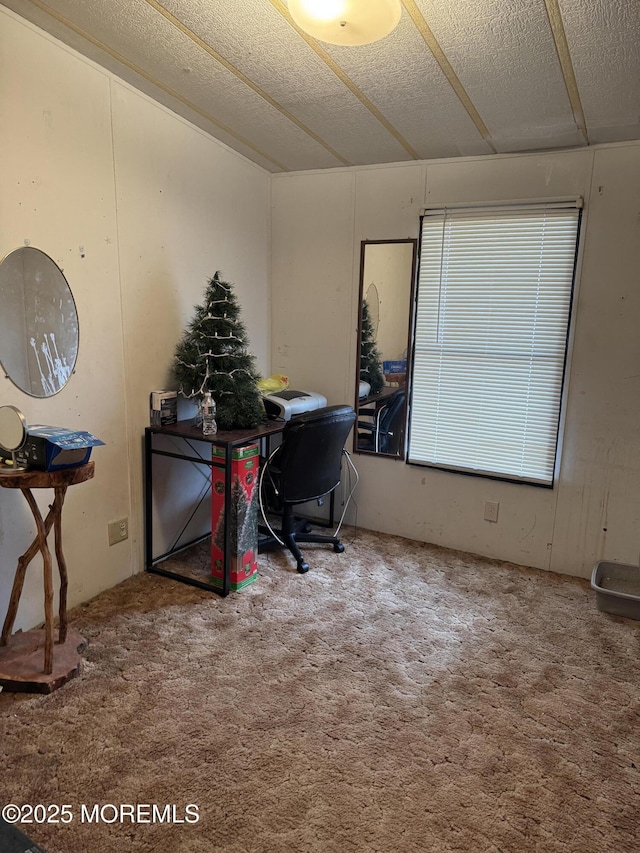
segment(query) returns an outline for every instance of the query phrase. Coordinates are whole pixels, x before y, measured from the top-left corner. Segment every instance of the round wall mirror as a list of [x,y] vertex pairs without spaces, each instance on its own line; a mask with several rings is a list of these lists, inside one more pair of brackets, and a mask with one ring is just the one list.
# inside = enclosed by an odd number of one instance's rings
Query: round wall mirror
[[79,339],[78,320],[74,298],[64,275],[55,262],[43,252],[31,247],[21,247],[7,254],[0,264],[0,302],[2,306],[0,317],[0,361],[7,377],[21,390],[34,397],[49,397],[60,391],[67,383],[74,369],[77,357]]

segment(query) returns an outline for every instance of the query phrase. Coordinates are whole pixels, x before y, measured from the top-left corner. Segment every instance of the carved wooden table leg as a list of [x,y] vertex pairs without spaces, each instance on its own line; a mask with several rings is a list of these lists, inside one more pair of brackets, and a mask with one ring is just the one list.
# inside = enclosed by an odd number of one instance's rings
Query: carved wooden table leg
[[44,670],[45,674],[50,674],[53,669],[53,592],[52,569],[52,559],[47,543],[45,525],[35,499],[29,489],[21,489],[30,507],[37,525],[37,549],[42,553],[44,568],[44,600],[45,622],[45,641]]
[[[11,596],[0,639],[0,646],[6,646],[9,638],[11,635],[17,614],[19,602],[22,592],[27,568],[39,549],[39,538],[36,537],[26,552],[19,558],[13,584]],[[45,537],[47,537],[53,524],[53,513],[50,511],[44,523]]]
[[53,516],[55,551],[60,577],[59,604],[59,624],[58,643],[65,644],[67,637],[67,601],[68,579],[67,569],[62,548],[62,529],[61,522],[62,510],[67,486],[55,487],[55,496],[54,503],[51,509]]
[[[90,462],[80,466],[53,472],[18,471],[0,476],[0,487],[21,489],[35,520],[37,532],[35,538],[25,553],[19,558],[7,612],[0,637],[0,682],[5,689],[50,692],[80,673],[80,651],[86,647],[86,642],[75,630],[67,631],[67,606],[68,574],[62,546],[62,510],[68,486],[87,481],[94,476],[94,463]],[[43,559],[45,628],[12,634],[27,568],[39,551]],[[53,558],[47,543],[48,535],[53,527],[56,559],[60,575],[59,620],[58,642],[54,643],[53,574]],[[44,520],[32,492],[32,488],[54,488],[55,497]],[[44,644],[44,672],[39,668]]]

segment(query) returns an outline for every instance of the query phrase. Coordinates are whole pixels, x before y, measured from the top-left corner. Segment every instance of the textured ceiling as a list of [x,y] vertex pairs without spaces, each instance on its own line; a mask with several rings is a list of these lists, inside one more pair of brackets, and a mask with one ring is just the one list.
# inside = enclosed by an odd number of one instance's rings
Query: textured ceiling
[[282,0],[12,0],[3,0],[7,6],[270,171],[275,172],[579,146],[640,138],[640,0],[404,0],[401,23],[389,37],[372,45],[350,48],[319,43],[296,28]]

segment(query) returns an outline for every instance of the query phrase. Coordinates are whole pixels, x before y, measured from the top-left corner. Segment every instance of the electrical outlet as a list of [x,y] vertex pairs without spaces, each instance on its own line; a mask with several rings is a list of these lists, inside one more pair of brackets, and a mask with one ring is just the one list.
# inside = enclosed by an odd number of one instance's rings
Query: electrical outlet
[[113,545],[125,540],[128,538],[128,518],[122,518],[108,523],[109,546]]
[[484,508],[484,520],[491,522],[498,522],[499,502],[491,501],[485,501]]

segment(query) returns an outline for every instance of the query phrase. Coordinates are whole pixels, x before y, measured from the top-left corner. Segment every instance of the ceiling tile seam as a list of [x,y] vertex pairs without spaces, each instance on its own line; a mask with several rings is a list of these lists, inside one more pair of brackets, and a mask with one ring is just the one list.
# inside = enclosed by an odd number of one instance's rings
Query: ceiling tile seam
[[323,147],[334,157],[344,165],[348,166],[353,165],[310,128],[306,125],[253,81],[183,23],[156,0],[146,0],[144,1],[161,15],[177,29],[220,64],[255,93],[316,142]]
[[565,85],[576,124],[588,145],[589,141],[585,118],[573,65],[558,0],[544,0],[547,15],[550,25],[556,50],[560,64]]
[[349,77],[346,73],[318,43],[315,39],[307,34],[295,23],[288,10],[281,0],[268,0],[271,4],[285,19],[308,45],[350,91],[371,113],[399,143],[414,160],[421,160],[420,156],[410,144],[402,135]]
[[261,157],[268,161],[284,172],[291,170],[263,151],[243,136],[190,101],[171,88],[162,83],[120,54],[47,5],[41,0],[30,0],[31,3],[114,59],[159,89],[180,102],[253,151]]
[[448,82],[476,127],[478,131],[493,153],[498,153],[492,141],[491,133],[479,113],[454,70],[440,45],[414,0],[400,0],[430,50]]

